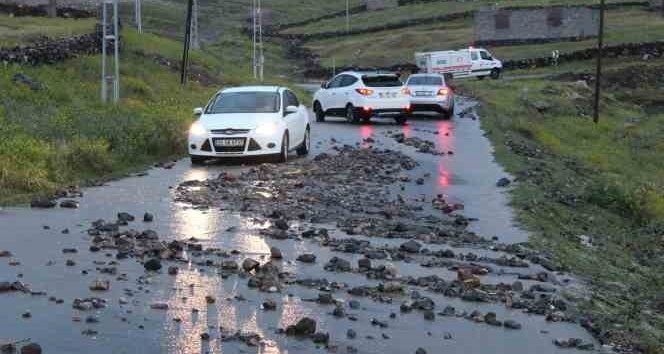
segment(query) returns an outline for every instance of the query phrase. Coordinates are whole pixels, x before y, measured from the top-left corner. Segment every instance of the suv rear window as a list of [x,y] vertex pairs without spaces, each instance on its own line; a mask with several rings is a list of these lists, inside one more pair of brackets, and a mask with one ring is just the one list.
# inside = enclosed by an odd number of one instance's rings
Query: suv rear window
[[362,76],[362,80],[365,86],[370,87],[398,87],[403,85],[398,76],[396,75],[378,75],[376,76]]
[[443,80],[441,77],[435,76],[416,76],[418,77],[413,77],[408,81],[408,85],[422,85],[426,86],[430,85],[441,86],[443,85]]

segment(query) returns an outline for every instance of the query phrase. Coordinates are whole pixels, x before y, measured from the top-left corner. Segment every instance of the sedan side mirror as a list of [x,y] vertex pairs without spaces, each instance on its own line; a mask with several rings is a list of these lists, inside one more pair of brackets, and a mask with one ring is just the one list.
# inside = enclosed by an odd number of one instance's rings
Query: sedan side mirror
[[287,106],[284,114],[285,116],[291,114],[299,112],[298,111],[298,107],[296,106],[294,106],[290,105],[292,106]]
[[327,82],[322,82],[321,84],[321,88],[323,89],[327,89]]
[[195,116],[201,116],[203,113],[203,108],[199,107],[195,108],[194,108],[193,112]]

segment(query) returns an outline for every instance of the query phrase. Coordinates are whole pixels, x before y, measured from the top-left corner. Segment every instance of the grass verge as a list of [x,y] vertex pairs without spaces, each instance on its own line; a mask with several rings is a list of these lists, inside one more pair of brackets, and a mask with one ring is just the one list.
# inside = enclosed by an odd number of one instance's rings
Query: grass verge
[[481,99],[482,125],[495,147],[495,157],[518,181],[511,192],[513,205],[518,214],[518,221],[532,232],[531,245],[536,248],[552,252],[559,265],[585,279],[590,287],[588,295],[577,300],[591,319],[591,327],[602,342],[627,350],[639,350],[649,353],[660,353],[664,343],[664,302],[661,291],[664,286],[664,161],[661,157],[664,150],[664,113],[649,108],[662,103],[653,99],[642,101],[644,97],[662,96],[656,92],[663,83],[664,66],[623,68],[608,73],[600,123],[595,125],[589,117],[592,91],[585,82],[554,82],[535,79],[531,80],[487,82],[467,81],[461,84],[463,92]]

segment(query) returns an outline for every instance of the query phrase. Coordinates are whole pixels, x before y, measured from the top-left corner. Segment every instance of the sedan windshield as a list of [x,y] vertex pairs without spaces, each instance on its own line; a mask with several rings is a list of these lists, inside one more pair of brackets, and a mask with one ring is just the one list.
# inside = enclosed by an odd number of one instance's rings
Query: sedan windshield
[[420,76],[416,77],[413,77],[408,81],[408,85],[413,85],[426,86],[430,85],[441,86],[443,85],[443,80],[441,77],[433,76]]
[[212,104],[208,108],[206,114],[212,114],[239,113],[275,113],[279,111],[279,94],[275,92],[231,92],[227,93],[223,93],[217,96]]

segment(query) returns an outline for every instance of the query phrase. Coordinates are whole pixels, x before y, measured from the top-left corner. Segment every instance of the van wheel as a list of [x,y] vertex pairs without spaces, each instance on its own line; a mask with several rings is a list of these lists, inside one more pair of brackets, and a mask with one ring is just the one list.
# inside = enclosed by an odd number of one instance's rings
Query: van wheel
[[314,105],[314,111],[317,123],[318,122],[324,122],[325,120],[325,112],[323,111],[321,106],[319,102],[316,102]]
[[500,78],[500,70],[496,69],[492,69],[490,76],[492,79],[496,80]]
[[346,120],[350,123],[358,123],[359,121],[359,117],[357,113],[356,114],[355,109],[353,105],[349,103],[346,107]]
[[310,137],[310,129],[308,126],[305,131],[304,139],[303,140],[302,144],[298,147],[297,152],[296,150],[298,156],[303,156],[308,154],[310,150],[310,144],[311,140]]

